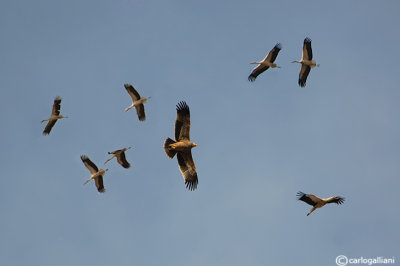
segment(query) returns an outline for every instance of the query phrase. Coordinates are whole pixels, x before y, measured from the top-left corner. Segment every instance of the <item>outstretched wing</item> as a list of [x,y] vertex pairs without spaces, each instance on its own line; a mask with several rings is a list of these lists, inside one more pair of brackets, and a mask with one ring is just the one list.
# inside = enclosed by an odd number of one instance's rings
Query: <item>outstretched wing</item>
[[250,82],[254,82],[256,79],[258,75],[259,75],[268,69],[269,67],[265,65],[261,65],[261,64],[259,65],[253,69],[252,73],[249,75],[248,79]]
[[326,202],[327,203],[336,203],[340,205],[341,204],[345,201],[345,198],[338,196],[333,196],[335,197],[328,198]]
[[146,118],[145,113],[144,104],[138,104],[140,105],[136,105],[135,107],[138,117],[140,121],[145,121]]
[[128,93],[131,97],[132,99],[132,101],[136,101],[140,99],[141,98],[139,94],[131,84],[124,84],[124,86],[126,89]]
[[178,152],[177,154],[178,164],[186,185],[187,190],[194,190],[197,188],[198,180],[195,164],[192,157],[191,151],[187,151],[185,152]]
[[311,68],[310,66],[307,66],[303,64],[301,64],[301,70],[300,70],[298,83],[300,86],[301,87],[305,87],[307,78],[310,72]]
[[130,165],[126,158],[125,153],[126,152],[122,152],[117,156],[117,160],[120,165],[125,168],[130,168]]
[[182,101],[177,104],[177,115],[175,123],[175,140],[180,141],[184,139],[190,140],[190,111],[188,105],[183,101]]
[[275,61],[278,54],[282,48],[282,45],[279,43],[277,43],[271,51],[270,51],[265,59],[270,62],[273,63]]
[[304,201],[305,202],[310,205],[314,206],[318,203],[314,200],[315,198],[315,196],[314,195],[306,194],[302,193],[304,192],[299,191],[297,194],[298,200]]
[[52,116],[57,115],[61,114],[60,113],[61,102],[62,100],[60,96],[56,96],[54,100],[52,111]]
[[304,39],[303,48],[303,56],[302,54],[303,59],[309,60],[311,61],[313,57],[312,49],[311,44],[311,39],[308,37]]
[[95,179],[95,184],[97,188],[98,192],[103,193],[106,191],[104,187],[103,181],[103,177],[102,175],[98,175]]
[[47,135],[50,134],[51,131],[53,127],[56,123],[58,119],[49,119],[49,120],[43,132],[43,135]]
[[[92,175],[93,174],[94,174],[98,172],[99,171],[97,167],[88,157],[89,156],[83,155],[81,155],[81,159],[84,164],[88,169]],[[96,182],[97,184],[97,181]]]

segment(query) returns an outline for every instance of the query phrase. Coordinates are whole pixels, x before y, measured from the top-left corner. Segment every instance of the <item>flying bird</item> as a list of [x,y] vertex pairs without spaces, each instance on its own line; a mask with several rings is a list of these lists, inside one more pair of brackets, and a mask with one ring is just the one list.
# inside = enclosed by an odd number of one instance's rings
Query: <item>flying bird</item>
[[150,97],[145,98],[140,96],[139,94],[131,84],[124,84],[124,86],[131,97],[132,98],[132,102],[131,106],[127,107],[125,110],[125,112],[127,112],[134,107],[135,107],[138,117],[140,121],[145,121],[146,117],[145,114],[144,105]]
[[43,132],[43,135],[49,135],[53,127],[56,123],[58,119],[67,118],[69,117],[61,115],[60,114],[60,110],[62,98],[58,96],[56,96],[54,100],[51,116],[47,119],[46,120],[42,120],[41,123],[48,121],[48,122]]
[[125,148],[117,150],[110,152],[107,153],[109,154],[113,154],[113,156],[107,160],[106,161],[104,164],[104,165],[109,161],[113,159],[115,157],[117,158],[117,162],[123,167],[126,168],[130,168],[130,163],[126,160],[125,151],[128,151],[126,150],[131,149],[131,147],[127,147],[129,148]]
[[327,198],[320,198],[314,195],[310,194],[304,194],[303,192],[299,191],[297,194],[298,200],[304,201],[305,202],[313,207],[309,212],[307,215],[308,217],[315,209],[320,208],[329,203],[333,203],[342,204],[345,200],[345,198],[339,196],[335,196]]
[[103,181],[103,177],[108,170],[108,169],[102,170],[104,169],[100,169],[100,171],[97,166],[85,155],[81,155],[81,159],[84,164],[91,174],[91,178],[85,181],[84,184],[85,185],[86,184],[93,179],[95,180],[95,184],[97,188],[98,192],[103,193],[106,191],[104,187]]
[[302,58],[300,61],[294,60],[296,61],[292,61],[292,63],[300,63],[301,65],[301,70],[300,70],[298,83],[301,87],[305,87],[307,78],[310,72],[310,70],[316,66],[318,67],[321,66],[315,62],[317,61],[313,60],[313,56],[311,44],[311,39],[307,37],[304,40],[303,48],[302,53]]
[[253,69],[251,74],[249,75],[248,79],[250,82],[254,82],[258,75],[259,75],[268,69],[269,67],[274,68],[280,68],[280,66],[277,66],[274,62],[279,52],[282,48],[281,44],[277,43],[274,47],[262,61],[258,62],[253,62],[249,64],[258,64],[258,66]]
[[167,156],[172,159],[176,154],[177,156],[178,164],[188,190],[196,190],[198,182],[198,178],[195,164],[192,157],[191,149],[197,146],[197,144],[190,141],[190,112],[189,107],[183,100],[176,105],[177,114],[175,124],[175,137],[176,141],[169,138],[166,139],[164,143],[164,150]]

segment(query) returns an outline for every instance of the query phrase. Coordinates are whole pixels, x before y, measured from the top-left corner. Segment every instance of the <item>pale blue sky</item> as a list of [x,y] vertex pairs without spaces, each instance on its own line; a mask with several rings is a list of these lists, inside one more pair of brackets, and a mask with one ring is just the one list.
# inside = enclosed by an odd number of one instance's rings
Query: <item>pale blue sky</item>
[[[400,3],[395,1],[229,1],[6,1],[0,2],[0,86],[2,93],[0,100],[2,185],[0,189],[0,265],[58,266],[103,265],[298,265],[310,266],[335,265],[336,256],[360,257],[395,256],[400,262],[400,244],[398,194],[400,179],[399,47]],[[173,136],[176,103],[184,99],[190,107],[192,120],[191,139],[200,145],[192,150],[199,177],[198,191],[186,191],[176,160],[167,159],[162,148],[164,139]],[[78,157],[85,153],[100,167],[108,157],[107,152],[127,146],[134,147],[126,153],[132,167],[127,171],[112,160],[104,180],[107,193],[99,194],[93,184],[81,185],[90,175]],[[300,59],[303,40],[308,36],[313,40],[314,59],[322,66],[311,71],[305,89],[296,85],[300,66],[289,62]],[[284,46],[275,62],[283,68],[267,70],[252,84],[246,79],[254,66],[248,63],[261,59],[278,41]],[[324,197],[340,195],[346,198],[344,206],[329,205],[307,216],[310,206],[296,200],[298,190]],[[123,83],[132,83],[142,96],[153,96],[146,105],[147,121],[139,122],[134,111],[123,112],[132,103]],[[42,136],[44,125],[39,122],[49,116],[53,99],[57,94],[63,98],[61,113],[71,118],[58,121],[49,136]]]

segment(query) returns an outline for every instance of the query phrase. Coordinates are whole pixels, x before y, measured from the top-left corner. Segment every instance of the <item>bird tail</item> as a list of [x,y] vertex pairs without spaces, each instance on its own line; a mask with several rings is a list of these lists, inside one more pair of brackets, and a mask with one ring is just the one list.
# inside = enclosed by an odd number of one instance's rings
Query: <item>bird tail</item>
[[167,156],[172,159],[175,156],[176,152],[176,151],[171,148],[170,145],[176,143],[176,142],[169,138],[167,138],[164,143],[164,150]]

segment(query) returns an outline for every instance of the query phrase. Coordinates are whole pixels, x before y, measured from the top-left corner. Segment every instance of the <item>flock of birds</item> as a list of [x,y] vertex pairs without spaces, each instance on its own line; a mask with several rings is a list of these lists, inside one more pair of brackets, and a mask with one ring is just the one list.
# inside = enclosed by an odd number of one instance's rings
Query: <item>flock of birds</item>
[[[298,83],[300,87],[305,87],[307,78],[312,68],[316,66],[319,67],[315,60],[313,60],[313,56],[311,44],[311,39],[307,37],[304,41],[302,53],[302,59],[299,61],[296,60],[291,63],[301,63],[301,69],[299,75]],[[277,43],[274,47],[262,61],[258,62],[253,62],[249,64],[257,64],[258,66],[254,68],[248,78],[249,81],[254,82],[258,75],[259,75],[265,71],[269,68],[281,68],[274,63],[282,47],[280,43]]]
[[[164,150],[168,158],[172,158],[177,157],[178,165],[184,180],[187,189],[192,191],[197,188],[198,178],[195,164],[190,150],[198,145],[190,140],[190,109],[186,102],[182,101],[177,104],[176,108],[177,114],[175,122],[175,141],[168,137],[164,143]],[[300,87],[305,87],[307,78],[312,68],[319,66],[313,58],[310,38],[305,38],[303,46],[302,57],[301,61],[292,61],[292,63],[301,63],[301,68],[298,83]],[[274,63],[282,47],[279,42],[274,47],[262,61],[250,63],[258,65],[252,71],[248,78],[249,82],[254,82],[257,77],[269,68],[280,68]],[[297,192],[297,199],[305,202],[313,207],[307,215],[329,203],[343,204],[344,198],[339,196],[335,196],[327,198],[320,198],[314,195]],[[144,105],[150,97],[142,97],[131,84],[124,84],[125,88],[132,99],[132,104],[124,110],[126,112],[135,107],[139,121],[145,121],[146,118]],[[100,169],[85,155],[81,155],[81,159],[86,168],[90,171],[91,177],[83,183],[86,184],[94,179],[98,192],[103,193],[106,191],[104,187],[103,177],[108,170]],[[61,102],[61,97],[57,96],[54,100],[51,115],[48,119],[40,121],[47,123],[42,135],[48,135],[58,120],[69,117],[60,114]],[[111,158],[107,159],[104,165],[114,158],[116,158],[118,163],[124,168],[130,168],[130,164],[126,158],[125,152],[132,147],[128,147],[107,153],[112,154]]]

